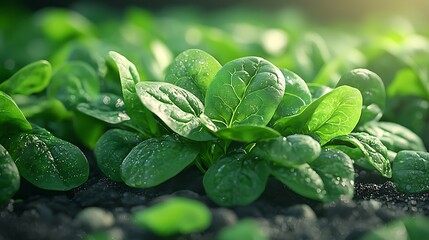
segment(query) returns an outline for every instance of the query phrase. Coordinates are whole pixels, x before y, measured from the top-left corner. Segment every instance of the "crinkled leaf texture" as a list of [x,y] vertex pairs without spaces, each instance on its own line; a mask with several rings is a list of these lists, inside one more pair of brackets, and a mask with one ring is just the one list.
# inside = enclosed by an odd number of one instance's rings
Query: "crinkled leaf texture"
[[169,67],[166,73],[165,81],[173,84],[189,91],[203,102],[208,88],[215,75],[221,67],[218,61],[209,54],[199,49],[190,49],[183,52],[177,56]]
[[362,106],[362,97],[358,89],[347,86],[341,86],[324,95],[309,105],[298,114],[280,119],[274,124],[274,129],[278,131],[284,136],[285,136],[297,133],[302,134],[316,134],[321,139],[321,145],[323,145],[336,136],[347,135],[354,129],[359,120]]
[[247,154],[241,153],[238,153],[229,155],[215,161],[205,174],[203,181],[204,187],[207,194],[213,201],[222,206],[235,206],[246,205],[257,199],[263,193],[269,174],[269,170],[265,162]]
[[271,165],[271,174],[295,192],[306,197],[326,202],[328,202],[343,198],[352,198],[354,194],[354,170],[352,160],[344,153],[335,149],[324,149],[318,158],[309,164],[303,164],[298,167],[285,167],[278,165]]
[[118,68],[119,72],[122,90],[123,98],[127,112],[134,126],[136,126],[145,133],[150,136],[155,136],[159,134],[160,130],[158,124],[153,115],[141,102],[136,92],[136,84],[140,82],[140,77],[134,64],[132,63],[126,58],[117,52],[112,51],[108,53],[113,60],[114,60]]
[[[348,143],[359,149],[361,153],[366,159],[368,163],[385,177],[391,178],[392,174],[391,167],[389,160],[388,153],[387,149],[378,138],[363,132],[357,132],[344,136],[340,136],[333,139],[329,144],[335,144],[343,142]],[[359,163],[358,161],[354,163]]]
[[240,125],[251,125],[264,126],[268,124],[274,113],[284,94],[285,88],[285,78],[279,69],[271,63],[259,57],[243,57],[227,63],[218,71],[208,89],[205,100],[205,108],[204,112],[214,123],[219,129],[229,127]]
[[7,201],[18,191],[20,184],[20,178],[18,170],[13,160],[10,155],[4,147],[0,144],[0,205]]
[[407,128],[403,126],[396,123],[390,122],[378,122],[372,121],[362,126],[357,130],[366,132],[378,138],[387,148],[387,149],[392,151],[397,152],[404,150],[427,151],[420,137],[413,132]]
[[175,176],[192,163],[196,158],[200,150],[193,144],[188,142],[184,142],[177,137],[172,135],[166,135],[161,137],[148,139],[142,142],[132,149],[123,162],[121,166],[121,172],[122,180],[128,185],[133,187],[146,188],[158,185]]
[[181,136],[197,141],[202,141],[213,140],[214,138],[204,127],[201,122],[199,117],[205,109],[201,101],[191,93],[184,89],[170,83],[160,82],[141,82],[136,85],[137,94],[144,105],[147,108],[159,117],[168,127]]
[[50,190],[66,191],[76,187],[84,183],[89,178],[89,165],[85,156],[78,147],[70,143],[55,137],[51,133],[40,127],[33,126],[32,130],[28,132],[23,132],[9,135],[0,140],[1,142],[9,152],[15,162],[21,176],[31,183],[40,188]]

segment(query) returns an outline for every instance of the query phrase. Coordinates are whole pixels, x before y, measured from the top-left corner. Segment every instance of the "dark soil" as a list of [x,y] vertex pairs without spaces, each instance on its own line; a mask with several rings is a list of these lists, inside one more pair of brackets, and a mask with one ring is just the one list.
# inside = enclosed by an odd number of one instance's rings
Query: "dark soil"
[[24,181],[14,200],[0,207],[0,240],[13,239],[37,240],[46,239],[85,239],[86,234],[101,231],[107,231],[117,239],[160,239],[148,231],[138,228],[131,223],[130,217],[132,213],[174,196],[186,197],[198,200],[206,204],[212,211],[212,223],[209,229],[202,233],[172,237],[168,239],[214,239],[221,229],[245,218],[255,218],[269,235],[270,239],[357,239],[366,233],[391,221],[408,215],[429,215],[429,194],[408,194],[398,193],[391,182],[362,170],[357,170],[354,199],[325,204],[304,198],[292,192],[275,179],[270,179],[265,192],[258,200],[248,206],[229,208],[219,207],[207,198],[202,187],[202,175],[196,168],[189,168],[171,180],[157,187],[149,189],[138,189],[130,188],[121,183],[112,182],[104,177],[92,167],[93,171],[87,183],[77,189],[67,192],[54,192],[37,189]]

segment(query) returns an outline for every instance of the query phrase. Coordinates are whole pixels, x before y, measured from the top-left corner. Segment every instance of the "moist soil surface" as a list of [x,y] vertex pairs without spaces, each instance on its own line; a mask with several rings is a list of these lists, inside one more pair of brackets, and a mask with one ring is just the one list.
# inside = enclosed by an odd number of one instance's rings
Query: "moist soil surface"
[[[10,202],[0,207],[0,240],[83,239],[90,233],[106,231],[117,239],[215,239],[218,232],[225,227],[233,224],[242,219],[252,218],[258,221],[261,227],[271,239],[358,239],[366,233],[394,220],[411,215],[429,215],[429,193],[404,194],[397,191],[391,182],[365,170],[356,170],[355,195],[352,200],[341,200],[330,203],[322,203],[304,198],[296,194],[274,179],[270,179],[262,196],[250,205],[230,208],[219,207],[206,196],[202,184],[203,175],[194,167],[187,169],[169,181],[151,189],[137,189],[128,187],[122,183],[113,182],[102,175],[93,165],[89,180],[80,187],[68,192],[55,192],[38,189],[23,180],[19,191]],[[163,238],[157,237],[149,231],[133,225],[130,214],[175,196],[190,198],[203,202],[209,207],[212,213],[212,224],[205,232]]]

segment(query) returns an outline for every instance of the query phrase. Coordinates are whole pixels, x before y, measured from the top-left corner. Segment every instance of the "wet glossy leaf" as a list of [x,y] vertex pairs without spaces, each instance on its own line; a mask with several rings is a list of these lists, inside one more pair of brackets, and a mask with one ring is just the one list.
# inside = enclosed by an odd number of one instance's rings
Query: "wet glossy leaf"
[[118,129],[111,129],[103,134],[98,141],[95,147],[94,152],[98,167],[102,171],[104,175],[115,181],[122,181],[121,174],[121,165],[125,158],[133,148],[143,141],[142,137],[136,133],[124,130]]
[[285,167],[278,165],[271,166],[271,174],[280,181],[287,186],[292,190],[297,193],[308,198],[319,200],[323,199],[326,193],[324,188],[324,184],[321,178],[314,169],[313,169],[307,164],[303,164],[296,167]]
[[198,49],[190,49],[183,52],[177,56],[167,70],[165,81],[185,89],[189,91],[203,102],[208,88],[215,75],[221,67],[217,60],[207,53]]
[[264,191],[266,182],[268,178],[269,172],[265,162],[245,154],[240,153],[224,157],[214,162],[205,174],[203,182],[206,193],[213,201],[222,206],[233,206],[246,205],[257,199],[262,193]]
[[316,134],[321,140],[321,145],[323,145],[333,138],[337,136],[349,134],[355,127],[360,118],[362,103],[362,98],[359,90],[348,86],[341,86],[324,95],[309,105],[298,114],[280,119],[274,125],[274,129],[278,131],[283,135],[289,135],[297,133],[302,134]]
[[255,155],[264,160],[287,167],[298,166],[305,163],[309,163],[316,159],[320,154],[321,148],[319,143],[309,136],[305,135],[291,135],[287,137],[279,137],[270,140],[257,142],[256,146],[252,149],[251,154]]
[[56,70],[47,89],[47,93],[49,97],[58,99],[69,109],[74,109],[79,103],[84,102],[91,101],[97,97],[100,89],[98,77],[94,69],[85,62],[70,62],[63,65]]
[[25,117],[19,108],[10,96],[0,91],[0,125],[2,129],[0,136],[4,133],[4,130],[12,130],[27,131],[32,129],[30,124]]
[[133,222],[138,226],[148,229],[161,236],[168,236],[176,234],[187,234],[195,232],[200,232],[208,228],[211,222],[211,211],[202,203],[195,200],[183,198],[172,198],[148,208],[137,212],[133,214]]
[[[392,174],[387,149],[378,138],[363,132],[350,133],[349,135],[336,137],[329,143],[334,145],[343,142],[351,144],[354,147],[359,149],[362,157],[366,158],[367,162],[371,165],[385,177],[391,178]],[[355,155],[355,157],[361,157]]]
[[137,94],[143,104],[151,111],[155,114],[170,128],[175,132],[184,137],[197,141],[205,141],[215,139],[201,124],[199,116],[204,111],[204,107],[200,100],[188,91],[172,84],[163,82],[141,82],[136,85]]
[[51,76],[52,69],[50,63],[44,60],[40,60],[27,65],[22,68],[11,77],[5,81],[0,84],[0,91],[3,91],[10,95],[19,94],[28,95],[39,92],[43,90],[48,86]]
[[77,109],[81,112],[89,116],[91,116],[107,123],[116,124],[124,122],[130,120],[130,118],[125,111],[125,106],[123,100],[119,97],[113,94],[107,94],[103,94],[98,96],[95,100],[89,103],[81,103],[77,105]]
[[331,149],[324,149],[321,152],[319,157],[309,164],[303,164],[296,168],[287,167],[283,167],[279,165],[271,165],[271,172],[275,177],[294,191],[306,197],[327,202],[333,201],[342,198],[352,198],[354,193],[354,170],[352,160],[345,154],[339,150]]
[[230,127],[240,125],[253,125],[264,126],[269,122],[282,98],[284,94],[285,86],[284,76],[279,69],[269,62],[261,58],[255,57],[247,57],[234,60],[224,65],[216,75],[208,89],[205,102],[205,109],[204,113],[215,123],[218,128]]
[[51,190],[65,191],[76,187],[82,184],[88,179],[89,173],[89,164],[84,154],[75,146],[70,143],[55,137],[43,128],[34,127],[30,132],[23,132],[8,136],[2,139],[2,144],[8,149],[10,154],[14,160],[21,176],[31,183],[40,188]]
[[5,148],[0,144],[0,205],[7,201],[18,191],[20,184],[20,178],[18,170],[13,160]]
[[128,185],[133,187],[146,188],[158,185],[167,180],[175,176],[194,161],[199,153],[199,149],[194,144],[183,142],[176,137],[168,135],[162,137],[149,139],[142,142],[132,149],[131,151],[124,160],[121,167],[121,175],[124,182]]
[[429,153],[420,151],[400,151],[396,156],[393,162],[392,167],[392,179],[395,185],[400,191],[407,192],[420,192],[429,190]]
[[389,150],[396,152],[403,150],[426,151],[426,149],[421,138],[414,133],[408,129],[396,123],[390,122],[370,122],[366,124],[359,128],[360,131],[366,132],[378,138],[387,148]]
[[230,140],[242,142],[253,142],[261,140],[273,138],[281,136],[278,132],[271,128],[263,126],[241,125],[237,125],[239,126],[235,126],[227,128],[223,128],[215,132],[215,135],[220,138]]
[[281,69],[282,72],[285,78],[286,87],[284,95],[271,121],[273,123],[280,118],[296,114],[303,106],[310,104],[312,100],[310,92],[307,85],[304,80],[302,80],[297,74],[285,69]]
[[140,82],[140,78],[135,65],[123,56],[116,52],[109,52],[110,57],[114,60],[119,70],[121,84],[124,101],[127,112],[135,126],[139,126],[143,131],[150,135],[158,135],[160,131],[156,120],[152,113],[143,105],[137,95],[135,85]]
[[378,121],[382,117],[385,106],[386,99],[386,95],[384,86],[383,82],[379,76],[375,73],[367,69],[355,69],[343,75],[337,84],[337,87],[340,86],[346,85],[357,88],[361,92],[363,101],[362,104],[362,111],[360,120],[358,124],[363,124],[369,121]]

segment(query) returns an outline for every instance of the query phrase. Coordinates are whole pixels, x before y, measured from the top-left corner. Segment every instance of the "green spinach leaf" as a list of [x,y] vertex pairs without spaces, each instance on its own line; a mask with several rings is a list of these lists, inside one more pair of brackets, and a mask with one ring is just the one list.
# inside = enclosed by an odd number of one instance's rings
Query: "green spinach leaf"
[[169,127],[175,132],[184,137],[197,141],[205,141],[214,139],[214,138],[201,123],[199,116],[204,110],[204,107],[200,100],[188,91],[172,84],[163,82],[141,82],[136,85],[137,94],[144,105],[147,108],[155,114]]
[[378,121],[382,117],[385,106],[386,98],[385,88],[383,82],[379,76],[373,72],[367,69],[355,69],[347,73],[342,76],[337,84],[337,87],[341,86],[346,85],[357,88],[361,92],[363,101],[362,106],[362,111],[360,119],[359,124],[363,124],[369,121]]
[[0,144],[0,206],[7,201],[18,191],[20,184],[20,178],[18,170],[13,160],[5,148]]
[[3,92],[0,91],[0,125],[2,129],[0,136],[4,134],[4,130],[8,130],[27,131],[31,130],[32,128],[30,124],[27,120],[24,115],[11,97]]
[[267,179],[269,174],[269,170],[265,162],[261,160],[243,153],[239,153],[227,156],[226,156],[214,162],[212,166],[208,170],[205,175],[203,181],[204,187],[207,194],[213,201],[222,206],[231,206],[246,205],[252,202],[260,196],[264,190]]
[[338,150],[332,149],[324,149],[321,152],[319,157],[309,164],[303,164],[296,168],[287,167],[283,167],[279,165],[271,165],[271,172],[275,177],[294,191],[306,197],[327,202],[333,201],[344,197],[348,198],[352,198],[354,193],[354,170],[352,160],[344,153]]
[[136,84],[140,82],[140,78],[135,65],[123,56],[116,52],[109,52],[110,56],[115,62],[119,70],[121,84],[122,88],[122,92],[125,105],[127,112],[135,126],[138,126],[146,135],[151,136],[157,136],[161,133],[158,124],[158,123],[153,115],[141,102],[136,92]]
[[143,138],[139,134],[132,132],[120,129],[111,129],[104,133],[97,142],[95,147],[94,152],[98,167],[102,171],[104,175],[115,181],[122,181],[121,174],[121,165],[125,158],[133,148],[143,141]]
[[257,142],[256,146],[252,149],[250,153],[272,163],[278,164],[287,167],[296,167],[300,165],[305,163],[309,163],[316,159],[320,154],[321,148],[319,143],[309,136],[296,134],[297,135],[291,135],[287,137],[279,137],[270,140]]
[[254,219],[244,219],[231,226],[226,227],[221,230],[216,240],[267,240],[269,239],[268,235],[262,228],[258,223],[258,221]]
[[285,69],[281,69],[282,72],[285,78],[286,87],[284,95],[271,121],[273,123],[280,118],[296,114],[302,107],[310,104],[312,100],[311,94],[307,85],[304,80],[300,78],[297,74]]
[[121,175],[124,182],[129,186],[142,188],[146,188],[158,185],[167,180],[175,176],[194,161],[199,153],[199,149],[194,144],[181,141],[178,137],[168,135],[157,138],[152,138],[144,141],[134,147],[124,160],[121,167]]
[[281,136],[278,132],[271,128],[265,126],[243,125],[240,125],[227,128],[223,128],[215,132],[215,135],[220,138],[230,140],[242,142],[253,142],[266,139],[275,138]]
[[75,109],[78,104],[82,102],[92,101],[98,96],[100,89],[100,85],[97,74],[93,68],[84,62],[76,62],[67,63],[58,68],[52,77],[51,81],[47,89],[47,94],[49,97],[58,99],[69,109]]
[[396,156],[393,162],[392,167],[392,179],[395,185],[400,191],[407,192],[420,192],[429,190],[429,153],[420,151],[400,151]]
[[166,74],[165,81],[185,89],[190,92],[203,102],[208,88],[215,75],[221,67],[217,60],[207,53],[198,49],[190,49],[183,52],[177,56],[167,70]]
[[82,184],[88,179],[89,173],[89,165],[85,156],[78,147],[70,143],[55,137],[49,132],[42,128],[33,125],[33,129],[29,132],[23,132],[7,136],[1,139],[1,143],[7,149],[14,160],[21,176],[39,188],[51,190],[66,191],[76,187]]
[[366,132],[378,138],[387,148],[389,150],[396,152],[403,150],[426,151],[426,149],[421,138],[414,133],[410,130],[396,123],[390,122],[369,122],[361,127],[357,130]]
[[333,139],[329,144],[334,144],[343,142],[348,143],[359,149],[362,156],[366,158],[367,162],[371,165],[385,177],[390,178],[392,175],[387,149],[378,138],[363,132],[357,132],[355,133],[351,133],[347,135],[343,136],[339,136]]
[[336,136],[345,135],[349,134],[355,127],[360,118],[362,103],[362,98],[359,90],[348,86],[341,86],[326,94],[310,104],[298,114],[280,119],[274,123],[274,129],[278,131],[285,136],[297,133],[302,134],[316,134],[321,140],[321,145],[323,145]]
[[195,232],[200,232],[208,228],[211,222],[211,211],[202,203],[195,200],[183,198],[172,198],[148,208],[137,212],[133,214],[133,221],[136,225],[150,230],[160,236],[170,236],[176,234],[187,234]]
[[108,123],[113,124],[118,124],[130,120],[130,118],[127,114],[125,110],[125,106],[123,100],[119,97],[113,94],[107,93],[98,96],[95,100],[89,103],[84,102],[77,105],[77,109],[81,112],[87,115]]
[[269,122],[273,115],[284,94],[285,86],[285,80],[283,75],[279,69],[269,62],[261,58],[255,57],[246,57],[234,60],[224,65],[215,76],[207,91],[205,102],[205,109],[204,113],[215,123],[218,128],[232,127],[238,125],[253,125],[264,126]]
[[28,95],[39,92],[43,90],[48,86],[51,76],[52,69],[50,63],[44,60],[40,60],[27,65],[22,68],[8,79],[0,84],[0,91],[3,91],[11,95],[19,94]]

